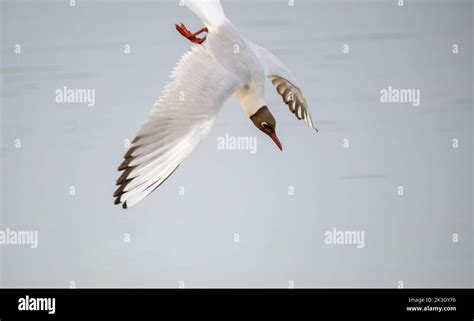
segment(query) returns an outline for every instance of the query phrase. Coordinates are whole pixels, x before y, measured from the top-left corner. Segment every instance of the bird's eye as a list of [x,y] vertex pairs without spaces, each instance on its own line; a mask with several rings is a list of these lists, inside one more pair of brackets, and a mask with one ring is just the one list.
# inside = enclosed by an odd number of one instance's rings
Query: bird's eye
[[270,125],[266,122],[261,122],[261,126],[266,129],[271,129]]

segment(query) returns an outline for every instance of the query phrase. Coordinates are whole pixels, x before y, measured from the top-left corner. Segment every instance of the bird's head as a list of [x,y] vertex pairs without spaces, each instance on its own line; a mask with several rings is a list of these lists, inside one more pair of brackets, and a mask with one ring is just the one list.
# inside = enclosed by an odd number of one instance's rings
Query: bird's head
[[275,131],[276,125],[276,121],[267,106],[263,106],[254,114],[250,118],[251,120],[257,128],[267,135],[273,140],[280,150],[282,150],[282,146],[280,141],[277,136]]

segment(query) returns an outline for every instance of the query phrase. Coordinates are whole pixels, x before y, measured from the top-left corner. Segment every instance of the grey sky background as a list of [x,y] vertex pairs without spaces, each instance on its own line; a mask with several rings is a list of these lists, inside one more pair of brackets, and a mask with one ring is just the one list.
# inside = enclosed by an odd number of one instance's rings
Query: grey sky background
[[[69,7],[69,1],[1,1],[1,135],[1,229],[38,230],[39,248],[0,245],[1,287],[68,287],[73,280],[77,287],[177,287],[182,279],[187,287],[287,287],[292,280],[296,287],[397,287],[402,280],[404,287],[472,287],[473,274],[472,69],[473,1],[405,1],[403,8],[395,1],[320,1],[296,0],[293,8],[286,0],[246,1],[222,1],[226,14],[246,37],[272,51],[291,69],[301,84],[319,131],[317,135],[291,114],[268,81],[266,99],[277,120],[277,131],[285,149],[282,153],[248,121],[234,97],[228,101],[210,135],[159,189],[133,208],[126,210],[112,204],[118,167],[126,150],[123,140],[131,139],[149,112],[177,61],[191,44],[174,30],[174,24],[182,22],[195,31],[203,25],[187,8],[178,6],[178,1],[76,1],[76,7]],[[421,106],[380,103],[380,90],[389,87],[421,90]],[[63,87],[96,89],[96,105],[55,103],[55,90]],[[217,138],[225,135],[258,137],[258,152],[217,150]],[[326,245],[324,233],[333,229],[365,232],[365,248],[359,249],[354,245]],[[459,54],[452,54],[452,44],[459,44]],[[15,54],[15,44],[21,44],[22,54]],[[132,46],[130,54],[124,54],[124,44]],[[459,148],[452,148],[452,139],[459,139]],[[22,148],[14,148],[16,138],[21,139]],[[76,187],[76,195],[69,196],[70,185]],[[398,186],[404,186],[404,196],[397,195]],[[131,243],[124,242],[124,233],[130,233]],[[349,44],[349,54],[343,54],[343,44]],[[343,139],[349,139],[349,148],[343,148]],[[458,233],[459,243],[452,242],[453,234]],[[240,243],[234,243],[234,234],[239,233]],[[295,195],[287,193],[291,185]]]

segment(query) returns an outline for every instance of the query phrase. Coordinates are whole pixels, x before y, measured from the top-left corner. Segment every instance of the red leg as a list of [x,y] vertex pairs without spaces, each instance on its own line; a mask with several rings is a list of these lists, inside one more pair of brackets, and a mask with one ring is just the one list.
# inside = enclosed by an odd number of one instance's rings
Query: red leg
[[204,32],[208,33],[208,29],[209,28],[205,27],[201,29],[192,35],[196,36]]
[[206,40],[206,36],[202,37],[204,38],[199,38],[196,36],[204,32],[208,33],[208,29],[205,27],[193,34],[181,23],[181,25],[176,24],[176,28],[179,33],[183,36],[189,40],[194,43],[201,44]]

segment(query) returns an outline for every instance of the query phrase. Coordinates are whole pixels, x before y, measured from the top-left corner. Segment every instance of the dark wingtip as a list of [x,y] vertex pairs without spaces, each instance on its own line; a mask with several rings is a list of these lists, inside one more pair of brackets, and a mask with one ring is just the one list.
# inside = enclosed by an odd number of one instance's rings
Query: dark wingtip
[[135,168],[133,167],[128,167],[117,180],[116,183],[116,185],[120,185],[126,183],[131,180],[128,177],[133,169]]
[[132,153],[140,146],[132,146],[134,147],[130,147],[124,156],[124,159],[127,159],[132,157]]
[[138,142],[143,136],[144,135],[139,135],[138,137],[137,135],[131,143],[133,144]]
[[127,203],[126,201],[125,201],[122,206],[123,209],[127,209],[128,208]]
[[133,159],[132,157],[128,157],[130,158],[124,159],[124,160],[119,166],[117,169],[118,171],[122,171],[128,168],[129,166],[129,165]]
[[128,183],[127,181],[127,183],[120,185],[116,190],[113,195],[113,197],[120,197],[121,193],[122,195],[125,188]]

